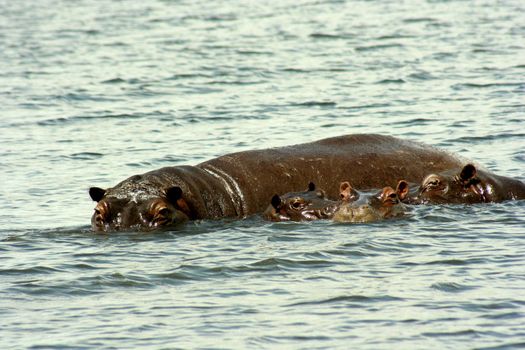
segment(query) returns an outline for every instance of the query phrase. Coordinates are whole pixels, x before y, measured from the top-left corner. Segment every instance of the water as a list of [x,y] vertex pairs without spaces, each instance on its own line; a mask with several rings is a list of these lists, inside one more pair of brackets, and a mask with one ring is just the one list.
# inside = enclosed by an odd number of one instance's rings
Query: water
[[0,1],[0,177],[0,347],[12,349],[193,348],[423,349],[501,349],[525,347],[525,205],[524,201],[468,206],[429,206],[414,208],[409,218],[365,225],[348,225],[328,223],[269,223],[256,216],[240,221],[193,222],[176,231],[95,235],[88,228],[93,206],[86,192],[90,186],[111,186],[129,176],[169,165],[194,164],[229,152],[293,144],[353,132],[376,132],[425,142],[472,159],[495,172],[525,180],[525,41],[525,4],[521,1],[490,2],[436,1],[281,1],[270,2],[184,1],[27,1]]

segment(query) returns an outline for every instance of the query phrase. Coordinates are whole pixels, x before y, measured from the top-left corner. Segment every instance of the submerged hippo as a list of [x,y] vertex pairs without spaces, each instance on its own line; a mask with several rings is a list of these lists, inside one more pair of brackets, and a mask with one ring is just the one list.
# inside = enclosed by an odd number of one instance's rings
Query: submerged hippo
[[311,183],[308,191],[287,193],[283,195],[274,195],[270,204],[262,216],[272,221],[309,221],[323,219],[332,219],[337,222],[347,222],[360,223],[376,221],[403,215],[407,208],[402,202],[407,198],[409,191],[408,183],[402,179],[398,184],[396,190],[388,186],[383,188],[379,193],[366,196],[359,194],[347,181],[340,183],[340,201],[333,201],[324,196],[324,190],[315,190],[315,185]]
[[300,192],[290,192],[283,195],[274,195],[271,200],[270,204],[264,212],[262,216],[271,221],[307,221],[331,218],[340,205],[338,202],[329,200],[326,196],[325,191],[317,189],[314,183],[310,182],[306,191]]
[[[233,153],[209,160],[194,166],[181,166],[167,167],[131,177],[110,188],[104,189],[96,187],[90,188],[89,194],[97,204],[92,219],[92,228],[96,231],[108,231],[133,228],[152,229],[173,225],[188,220],[233,217],[240,218],[265,211],[268,199],[275,193],[285,193],[293,191],[312,180],[322,188],[330,188],[326,193],[327,199],[338,200],[339,193],[331,185],[349,178],[358,189],[380,188],[386,183],[394,183],[396,179],[403,178],[409,182],[418,183],[430,173],[439,174],[451,169],[461,168],[464,162],[451,154],[417,142],[401,140],[395,137],[371,134],[360,134],[335,137],[298,145]],[[499,177],[502,186],[493,189],[507,193],[506,183],[511,183],[514,187],[515,180]],[[525,198],[521,191],[515,198]]]
[[431,174],[426,177],[421,184],[416,202],[429,203],[475,203],[498,202],[505,200],[518,199],[525,199],[525,187],[523,182],[506,177],[496,175],[482,170],[478,170],[473,164],[466,164],[462,169],[453,169],[437,174]]
[[333,221],[340,222],[365,223],[401,216],[406,212],[406,207],[402,202],[407,198],[409,191],[408,183],[404,180],[400,180],[395,190],[389,186],[385,187],[378,193],[356,201],[345,202],[337,209],[332,217]]

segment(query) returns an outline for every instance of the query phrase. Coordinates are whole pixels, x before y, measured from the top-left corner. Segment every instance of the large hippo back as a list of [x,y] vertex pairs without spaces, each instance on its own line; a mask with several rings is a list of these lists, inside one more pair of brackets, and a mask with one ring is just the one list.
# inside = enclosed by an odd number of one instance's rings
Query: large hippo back
[[327,190],[327,196],[334,200],[338,199],[338,188],[334,184],[349,180],[355,188],[362,190],[373,188],[381,188],[386,185],[394,186],[400,178],[417,184],[429,173],[460,167],[463,162],[455,156],[427,145],[411,141],[405,141],[394,137],[371,134],[358,134],[341,136],[308,143],[283,147],[233,153],[201,163],[196,166],[211,174],[225,184],[233,199],[238,201],[243,215],[260,212],[264,210],[273,194],[301,190],[310,181]]

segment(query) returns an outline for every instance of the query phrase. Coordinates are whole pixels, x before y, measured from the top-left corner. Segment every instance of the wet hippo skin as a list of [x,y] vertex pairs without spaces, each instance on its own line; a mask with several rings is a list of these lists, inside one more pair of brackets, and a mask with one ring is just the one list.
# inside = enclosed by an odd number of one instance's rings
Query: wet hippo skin
[[233,153],[209,160],[194,166],[182,166],[166,167],[143,174],[133,176],[106,190],[96,187],[90,189],[91,198],[99,203],[92,218],[92,225],[95,231],[115,230],[132,227],[151,229],[174,224],[186,220],[229,217],[242,217],[264,211],[273,194],[291,192],[304,189],[304,185],[312,181],[321,188],[327,189],[327,197],[334,200],[340,198],[336,184],[349,179],[355,187],[363,190],[383,187],[385,183],[396,183],[400,178],[418,184],[429,174],[460,168],[466,163],[449,153],[424,144],[388,136],[369,134],[358,134],[335,137],[298,145]]

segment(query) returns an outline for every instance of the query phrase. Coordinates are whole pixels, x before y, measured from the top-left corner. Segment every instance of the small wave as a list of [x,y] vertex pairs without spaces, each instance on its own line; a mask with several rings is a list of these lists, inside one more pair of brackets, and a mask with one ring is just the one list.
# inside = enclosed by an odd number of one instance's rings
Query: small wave
[[445,282],[441,283],[435,283],[431,285],[431,288],[445,292],[457,293],[473,289],[475,287],[465,286],[461,285],[461,284],[450,282]]
[[401,79],[384,79],[379,81],[378,81],[374,84],[402,84],[406,83],[405,80]]
[[433,18],[427,17],[416,18],[418,17],[414,18],[408,18],[403,20],[404,23],[434,23],[439,22],[439,21]]
[[412,38],[416,37],[414,35],[398,34],[392,34],[388,35],[385,35],[377,37],[376,40],[388,40],[399,39]]
[[22,268],[16,268],[0,269],[0,275],[28,275],[51,274],[59,272],[61,272],[61,270],[59,269],[46,266],[32,266],[34,267]]
[[68,156],[70,159],[83,160],[91,160],[98,159],[104,156],[103,154],[94,152],[82,152],[78,153],[74,153]]
[[65,124],[85,121],[89,121],[103,119],[139,119],[144,117],[148,115],[141,113],[135,113],[131,114],[109,114],[89,116],[84,116],[62,117],[50,119],[37,122],[37,125],[44,126],[53,126]]
[[357,51],[363,52],[370,51],[381,50],[393,48],[400,48],[404,47],[404,45],[395,43],[391,44],[381,44],[366,46],[359,46],[354,49]]
[[291,307],[309,305],[316,305],[338,303],[355,303],[359,304],[368,303],[387,302],[398,301],[402,301],[404,299],[390,296],[371,297],[360,295],[350,295],[348,296],[339,296],[326,299],[315,300],[311,301],[307,301],[294,303],[287,305],[287,306]]
[[481,136],[468,136],[456,138],[449,140],[459,143],[465,143],[469,144],[482,142],[485,141],[495,141],[505,139],[511,139],[515,138],[522,141],[525,137],[525,133],[502,133],[500,134],[493,134]]
[[313,33],[308,36],[314,39],[330,40],[347,39],[352,37],[352,36],[345,34],[341,35],[337,34],[315,33]]
[[434,120],[425,118],[416,118],[408,120],[392,123],[395,125],[404,126],[421,126],[428,125],[434,122]]
[[433,80],[437,78],[430,73],[428,72],[416,72],[418,73],[413,73],[408,76],[408,78],[415,80],[420,80],[424,81],[429,80]]
[[241,55],[250,56],[262,55],[265,56],[273,56],[274,54],[273,52],[267,51],[248,50],[238,50],[235,52]]
[[335,263],[327,260],[294,260],[279,258],[268,258],[251,264],[250,266],[259,267],[263,267],[269,269],[279,268],[288,269],[320,267],[326,267],[331,266]]
[[120,78],[115,78],[111,79],[105,80],[100,83],[104,84],[115,84],[127,82],[124,79]]
[[477,331],[470,329],[466,329],[468,330],[464,330],[453,332],[426,332],[422,333],[423,336],[430,337],[452,337],[457,336],[474,335],[478,335]]
[[291,106],[306,107],[334,107],[338,104],[336,102],[330,101],[305,101],[307,102],[295,103],[291,104]]
[[525,84],[524,82],[520,82],[512,83],[508,82],[510,83],[484,83],[486,84],[480,83],[461,83],[452,85],[451,88],[454,90],[476,89],[497,88],[514,88],[516,87],[522,89],[520,88],[525,88]]

